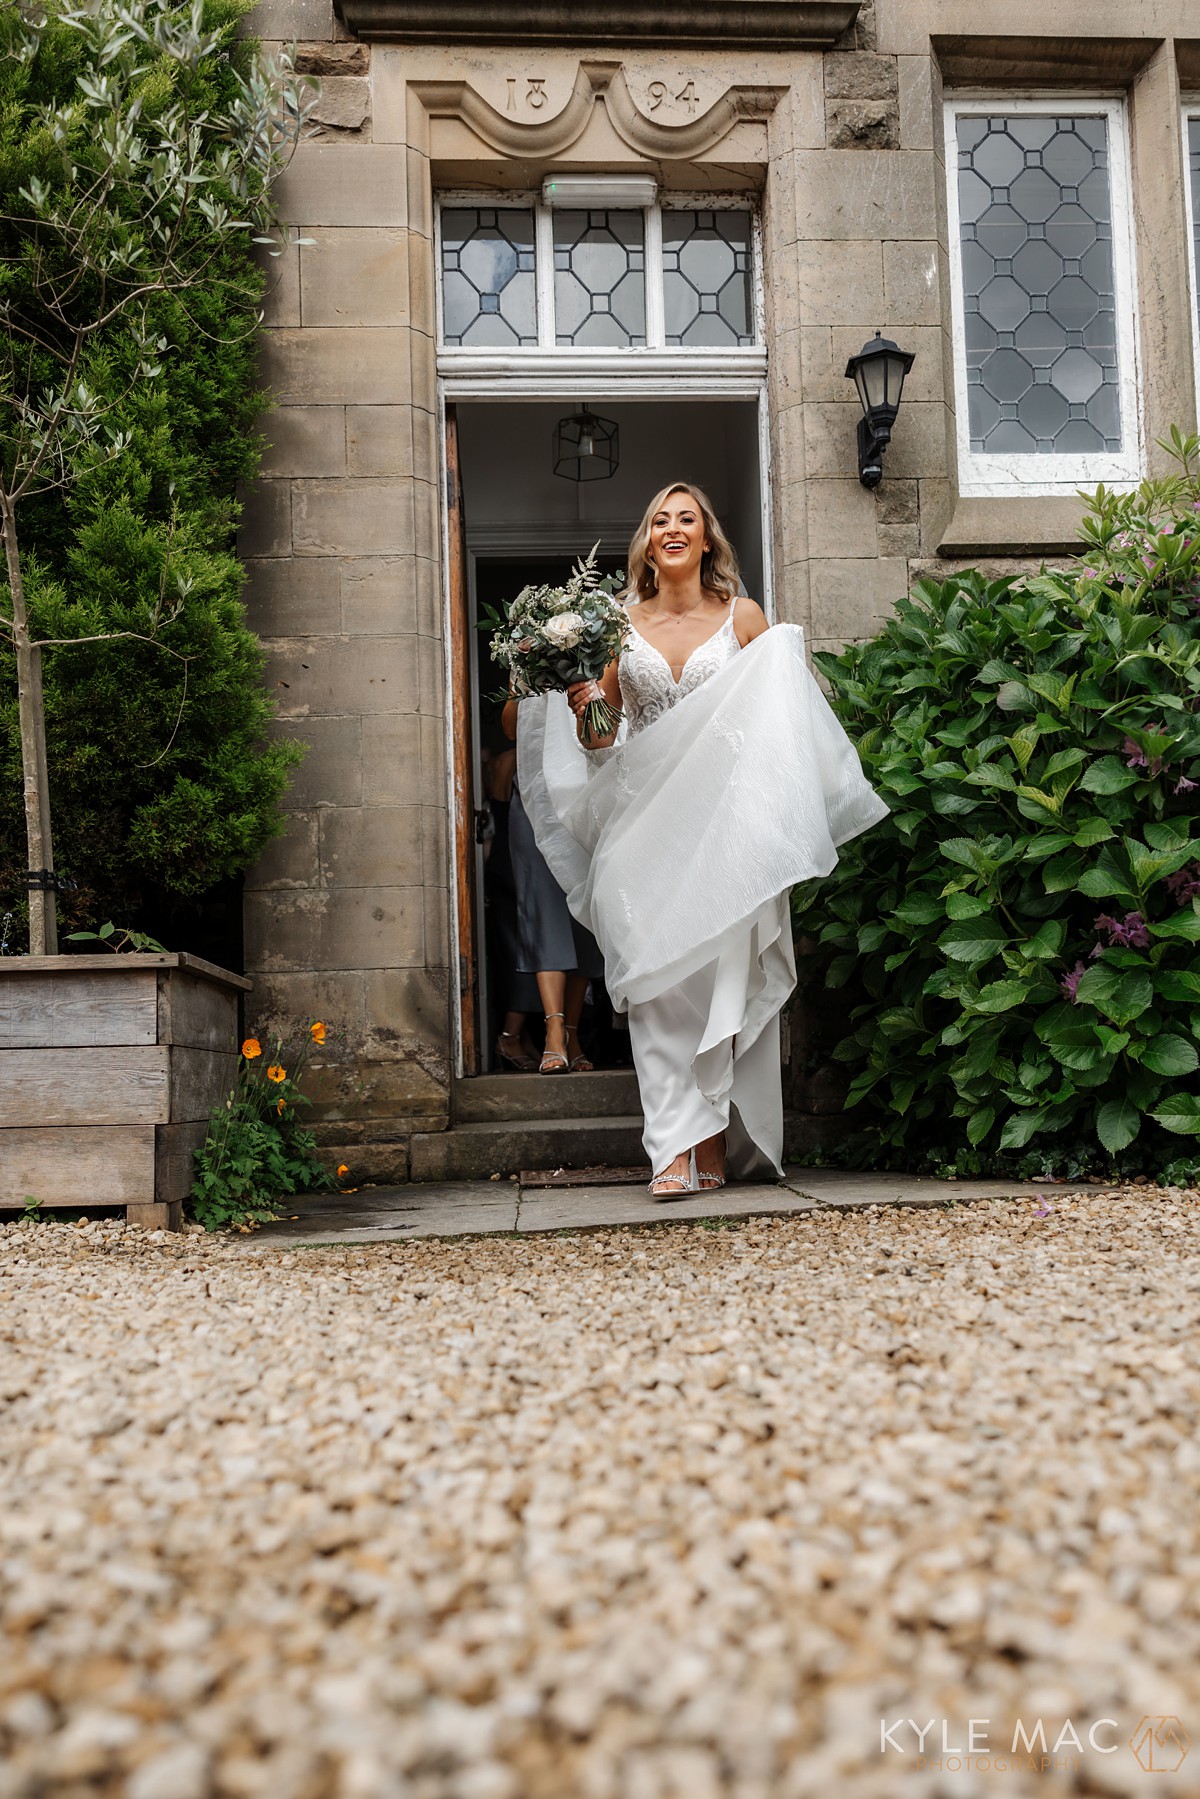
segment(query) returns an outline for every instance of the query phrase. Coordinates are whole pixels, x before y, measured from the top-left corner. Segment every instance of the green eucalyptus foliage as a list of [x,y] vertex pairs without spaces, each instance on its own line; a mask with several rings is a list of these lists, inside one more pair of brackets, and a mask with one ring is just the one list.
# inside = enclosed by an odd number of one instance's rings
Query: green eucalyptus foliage
[[1200,1167],[1200,487],[1200,440],[1173,437],[1182,472],[1121,496],[1100,489],[1088,500],[1077,567],[991,581],[975,571],[919,582],[877,639],[837,655],[817,655],[837,710],[893,816],[846,848],[834,876],[795,891],[797,928],[818,943],[826,986],[847,989],[849,1030],[834,1051],[850,1072],[847,1103],[864,1123],[863,1151],[894,1164],[959,1168],[1148,1168],[1180,1179]]
[[[114,914],[144,921],[247,867],[282,825],[280,802],[299,747],[265,737],[274,709],[262,683],[263,653],[246,622],[234,536],[239,514],[234,485],[254,477],[262,450],[256,422],[263,403],[255,365],[257,327],[264,285],[248,236],[212,233],[198,209],[176,251],[179,264],[198,278],[182,292],[151,294],[136,332],[124,317],[91,340],[79,375],[125,448],[114,457],[100,441],[74,454],[65,486],[26,498],[19,512],[22,557],[34,636],[45,639],[101,639],[112,633],[148,633],[148,621],[166,616],[157,643],[126,636],[47,649],[43,658],[49,770],[57,868],[76,885],[60,896],[60,923],[66,929]],[[65,201],[88,180],[92,112],[77,105],[72,139],[64,146],[40,122],[46,108],[70,107],[82,84],[99,80],[93,42],[49,5],[34,57],[0,56],[0,299],[26,319],[37,316],[37,260],[55,256],[54,242],[22,214],[21,190],[36,182]],[[0,640],[0,911],[21,905],[26,864],[14,653]],[[221,113],[256,46],[236,33],[250,0],[202,0],[204,28],[221,31],[220,46],[190,78],[189,107]],[[58,360],[22,349],[4,377],[35,399],[63,381]],[[179,72],[162,59],[134,84],[144,117],[176,101]],[[20,428],[11,393],[0,393],[0,454],[14,467]],[[115,208],[109,221],[115,246],[144,227]],[[145,372],[145,342],[158,344],[158,368]],[[219,172],[205,201],[223,199]]]

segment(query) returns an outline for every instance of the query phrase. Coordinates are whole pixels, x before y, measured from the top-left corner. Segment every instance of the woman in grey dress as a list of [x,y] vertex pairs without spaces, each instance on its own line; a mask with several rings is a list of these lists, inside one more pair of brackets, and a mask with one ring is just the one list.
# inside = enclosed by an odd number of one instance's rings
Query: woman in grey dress
[[[546,1042],[540,1066],[541,1073],[584,1072],[594,1067],[579,1045],[578,1027],[589,980],[603,978],[604,960],[594,936],[572,917],[564,895],[539,850],[514,777],[508,820],[509,844],[517,902],[518,951],[516,969],[535,976],[546,1020]],[[511,698],[504,706],[501,725],[515,742],[519,726],[519,703]]]

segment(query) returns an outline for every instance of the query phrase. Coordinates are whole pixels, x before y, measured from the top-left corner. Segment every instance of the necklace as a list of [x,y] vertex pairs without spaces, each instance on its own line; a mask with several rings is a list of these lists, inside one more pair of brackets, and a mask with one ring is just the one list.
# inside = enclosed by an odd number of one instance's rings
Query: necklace
[[700,609],[704,605],[707,595],[702,595],[701,600],[688,611],[682,614],[675,614],[669,611],[657,613],[657,616],[664,616],[667,620],[681,623]]

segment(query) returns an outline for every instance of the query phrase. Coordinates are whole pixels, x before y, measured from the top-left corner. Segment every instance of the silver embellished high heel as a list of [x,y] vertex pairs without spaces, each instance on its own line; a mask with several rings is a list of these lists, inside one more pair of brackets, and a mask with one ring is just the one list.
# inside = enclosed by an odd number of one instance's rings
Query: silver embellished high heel
[[[648,1185],[648,1189],[656,1199],[673,1200],[699,1190],[694,1148],[689,1151],[689,1172],[687,1177],[680,1175],[665,1173],[654,1175]],[[668,1192],[654,1193],[655,1185],[660,1182],[670,1182],[678,1185],[681,1191],[677,1194]]]

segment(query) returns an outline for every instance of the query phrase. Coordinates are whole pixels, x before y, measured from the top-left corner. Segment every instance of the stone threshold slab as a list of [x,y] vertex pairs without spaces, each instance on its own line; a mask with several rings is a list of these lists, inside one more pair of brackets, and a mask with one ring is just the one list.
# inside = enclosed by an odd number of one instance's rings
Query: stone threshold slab
[[[1055,1183],[990,1180],[939,1181],[932,1178],[787,1166],[782,1182],[774,1184],[736,1184],[675,1200],[656,1200],[643,1185],[601,1185],[567,1189],[523,1188],[516,1182],[419,1183],[370,1190],[342,1199],[325,1195],[294,1201],[295,1215],[263,1228],[255,1242],[290,1247],[386,1242],[416,1238],[538,1233],[742,1219],[750,1217],[861,1209],[877,1205],[930,1207],[1013,1198],[1039,1198],[1052,1211]],[[1079,1193],[1096,1184],[1078,1182],[1060,1190]]]

